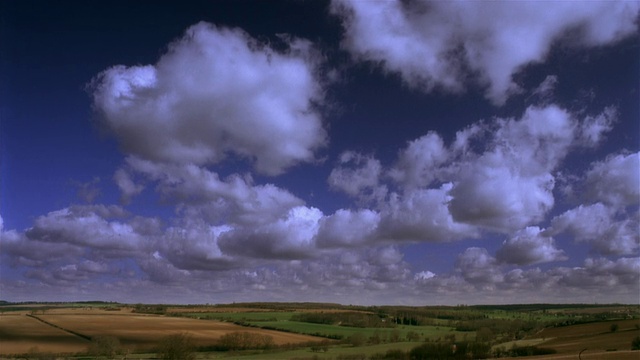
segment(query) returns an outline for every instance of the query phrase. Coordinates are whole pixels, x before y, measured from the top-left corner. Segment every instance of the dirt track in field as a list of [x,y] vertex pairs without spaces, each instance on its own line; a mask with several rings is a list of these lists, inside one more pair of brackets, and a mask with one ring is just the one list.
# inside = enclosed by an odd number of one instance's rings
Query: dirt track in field
[[28,317],[24,314],[0,315],[0,354],[13,354],[26,353],[37,347],[39,351],[44,351],[56,353],[65,352],[76,352],[85,351],[90,342],[83,339],[45,324],[33,318]]

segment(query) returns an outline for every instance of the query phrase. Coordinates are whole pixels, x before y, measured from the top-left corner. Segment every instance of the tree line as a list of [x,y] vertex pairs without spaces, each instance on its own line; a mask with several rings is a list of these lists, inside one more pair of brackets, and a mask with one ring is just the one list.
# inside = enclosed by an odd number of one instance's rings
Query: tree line
[[356,312],[326,312],[305,312],[301,313],[295,314],[289,319],[293,321],[331,325],[336,325],[349,327],[366,328],[382,328],[395,327],[395,322],[375,314]]

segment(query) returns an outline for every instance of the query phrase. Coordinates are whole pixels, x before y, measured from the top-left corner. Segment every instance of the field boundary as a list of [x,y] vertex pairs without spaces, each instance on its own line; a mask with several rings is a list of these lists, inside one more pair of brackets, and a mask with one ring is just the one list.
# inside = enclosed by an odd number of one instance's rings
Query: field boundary
[[26,314],[26,316],[34,319],[43,323],[47,325],[61,330],[73,335],[81,338],[88,341],[92,341],[92,337],[73,331],[59,326],[42,319],[34,315],[28,314]]

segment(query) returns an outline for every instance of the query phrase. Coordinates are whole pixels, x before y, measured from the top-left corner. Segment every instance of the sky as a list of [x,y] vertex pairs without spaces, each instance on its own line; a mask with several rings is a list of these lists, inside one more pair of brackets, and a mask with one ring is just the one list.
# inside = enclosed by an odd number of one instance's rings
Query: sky
[[292,1],[165,1],[54,2],[25,0],[0,2],[0,299],[11,301],[101,300],[134,303],[223,303],[253,301],[309,301],[369,305],[383,304],[436,305],[526,303],[640,303],[640,49],[638,1]]

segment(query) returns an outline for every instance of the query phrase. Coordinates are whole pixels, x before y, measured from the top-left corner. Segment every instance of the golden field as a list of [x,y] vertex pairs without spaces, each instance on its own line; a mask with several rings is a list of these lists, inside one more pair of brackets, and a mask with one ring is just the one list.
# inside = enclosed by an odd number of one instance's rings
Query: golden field
[[26,353],[37,346],[39,351],[44,351],[56,353],[65,352],[74,352],[86,351],[89,341],[50,326],[43,323],[33,318],[28,317],[24,314],[16,314],[4,315],[0,315],[0,341],[1,339],[0,354],[7,354]]
[[[154,348],[163,337],[178,333],[186,333],[190,335],[197,346],[212,346],[218,338],[225,334],[235,332],[246,332],[271,336],[276,345],[304,343],[323,340],[312,336],[254,328],[249,328],[229,323],[217,321],[155,315],[136,314],[127,309],[117,311],[70,309],[52,309],[43,314],[33,315],[39,319],[56,326],[87,337],[106,336],[116,337],[125,348],[135,351]],[[72,353],[86,351],[90,341],[83,338],[42,322],[22,312],[8,315],[4,314],[0,316],[0,355],[24,353],[37,346],[39,352]]]

